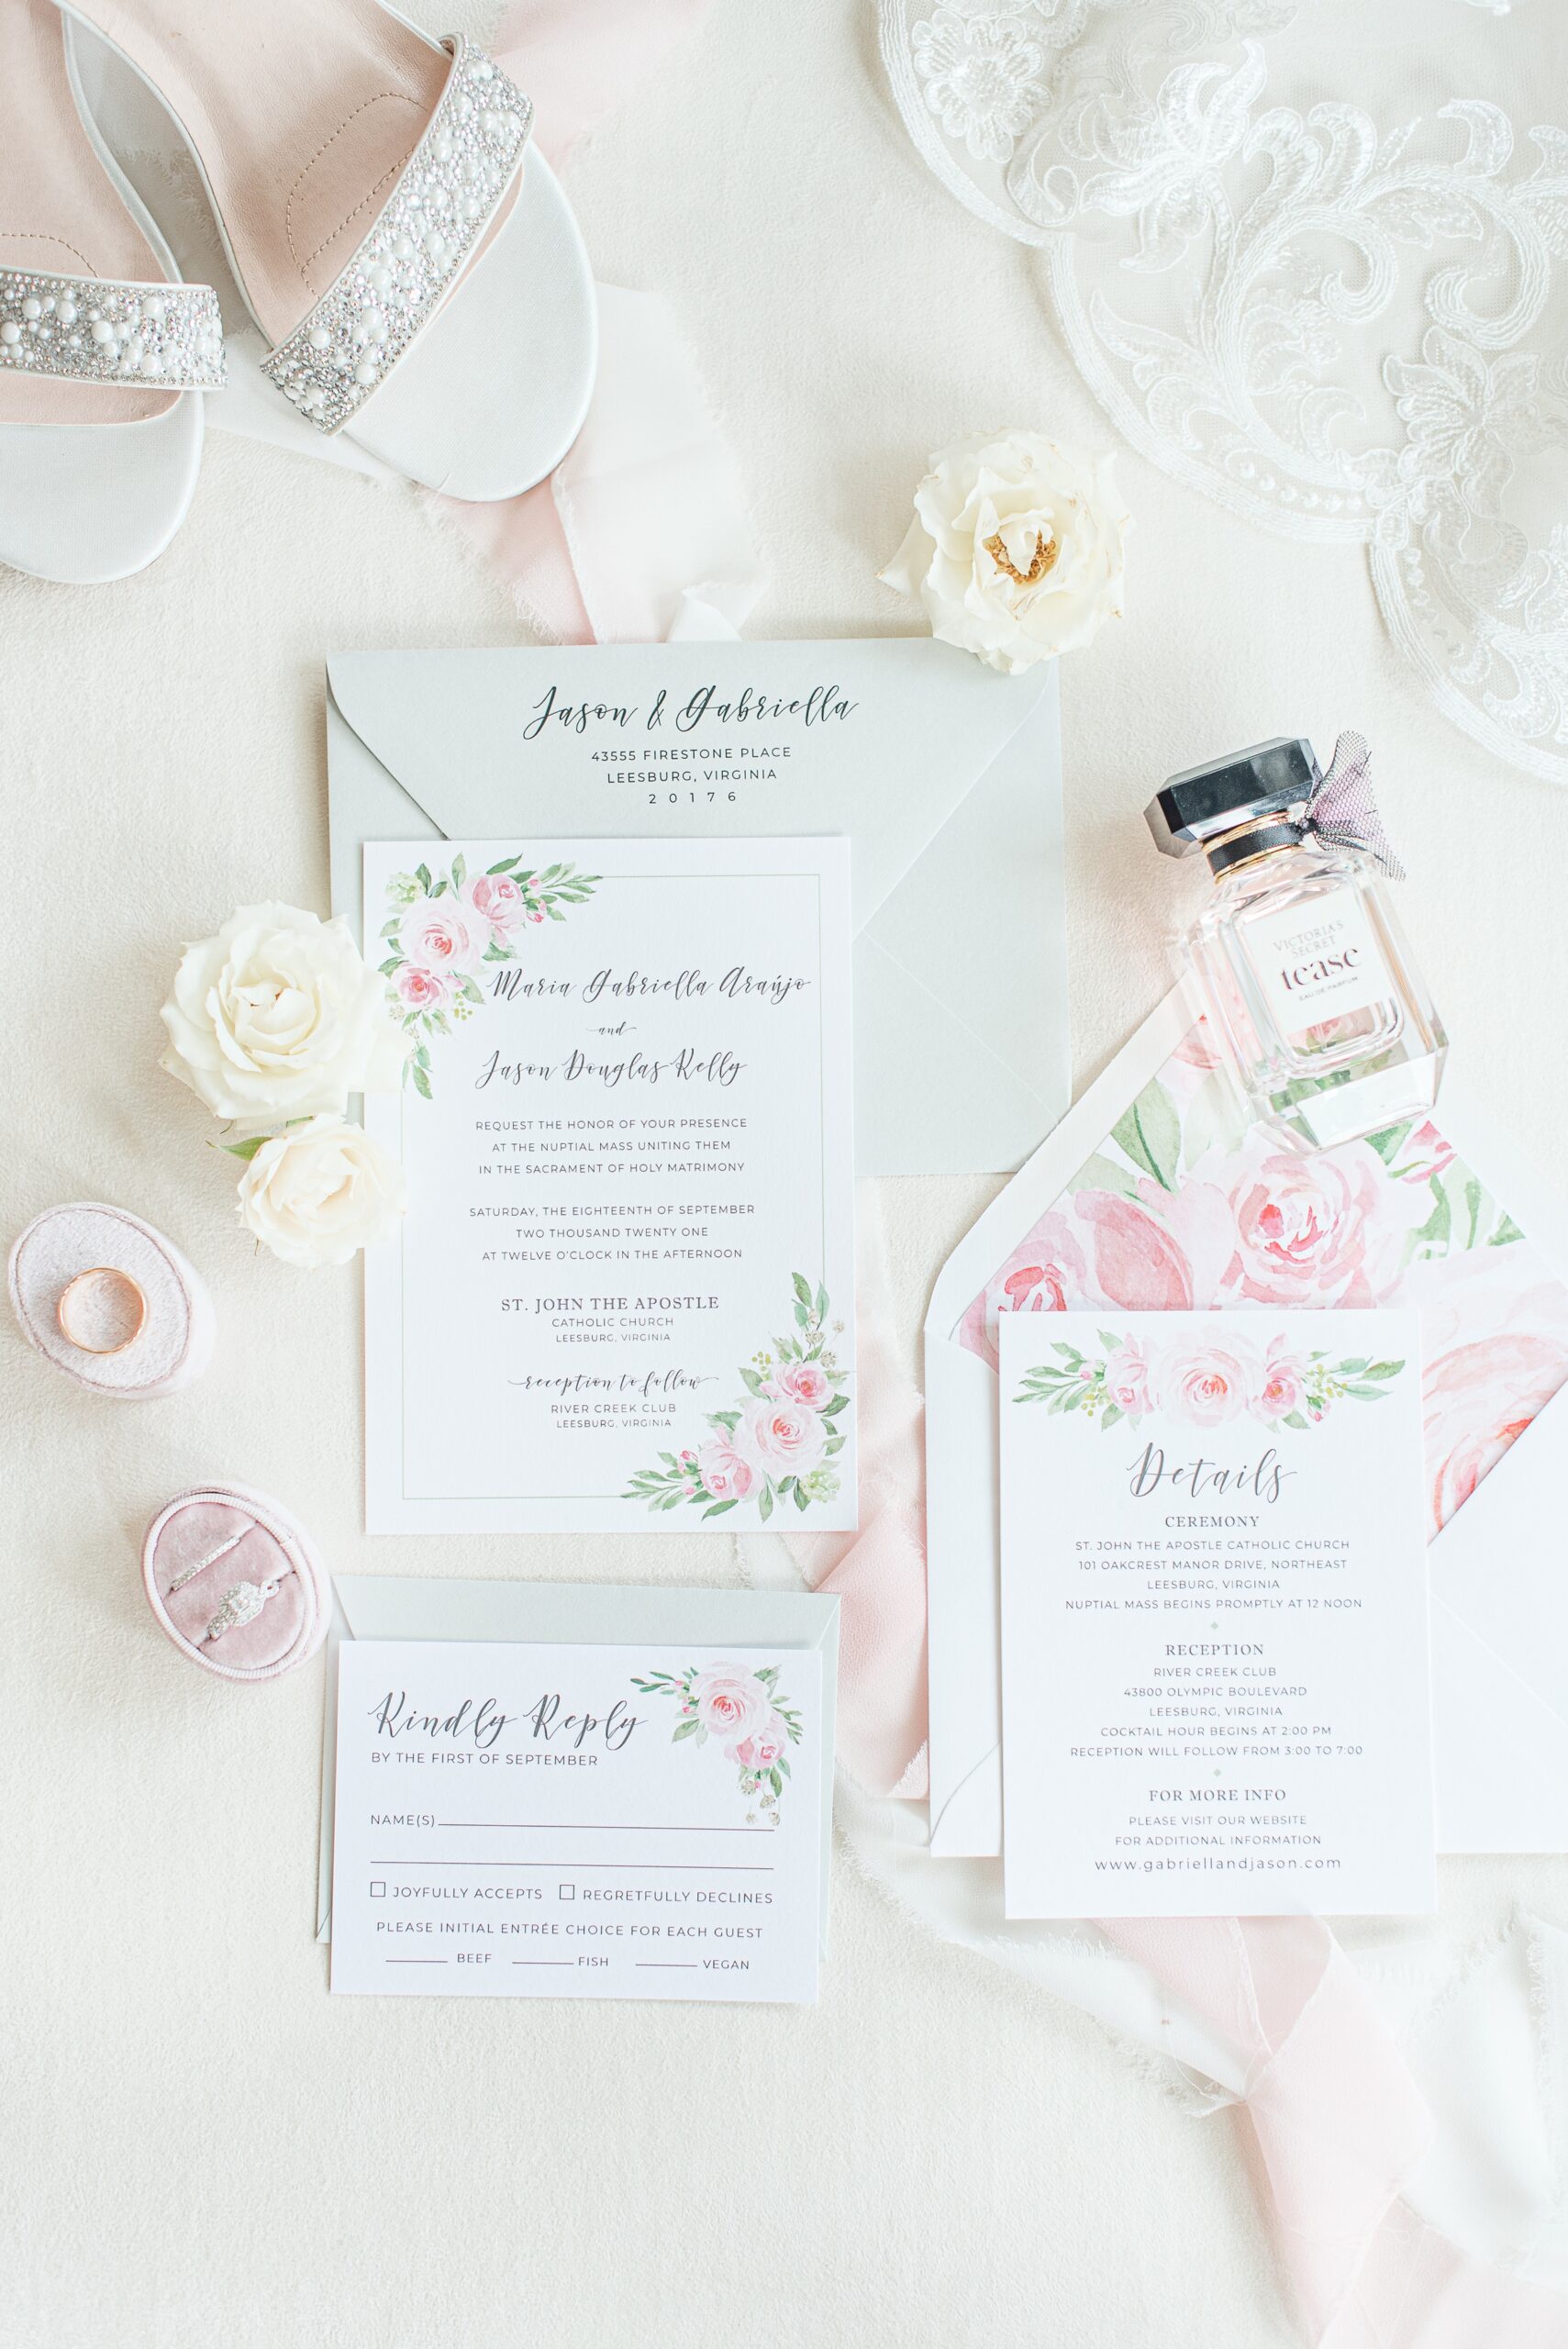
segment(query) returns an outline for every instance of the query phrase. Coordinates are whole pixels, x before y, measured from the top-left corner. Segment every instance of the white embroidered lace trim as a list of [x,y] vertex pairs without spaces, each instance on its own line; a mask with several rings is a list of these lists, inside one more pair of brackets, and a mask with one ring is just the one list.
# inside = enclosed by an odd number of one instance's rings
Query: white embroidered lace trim
[[[1075,362],[1118,428],[1149,459],[1227,507],[1281,533],[1362,542],[1389,631],[1451,718],[1496,754],[1534,775],[1568,783],[1568,129],[1535,120],[1535,108],[1568,100],[1568,10],[1529,0],[1509,15],[1485,0],[1378,0],[1375,11],[1325,0],[879,0],[883,51],[904,121],[932,170],[981,217],[1046,253],[1053,301]],[[1447,95],[1462,72],[1485,77],[1511,101]]]

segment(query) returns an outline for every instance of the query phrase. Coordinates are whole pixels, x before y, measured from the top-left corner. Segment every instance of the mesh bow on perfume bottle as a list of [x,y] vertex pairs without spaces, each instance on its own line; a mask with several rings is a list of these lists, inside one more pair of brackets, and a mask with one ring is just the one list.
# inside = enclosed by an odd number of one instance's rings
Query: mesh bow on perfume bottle
[[1430,1113],[1448,1052],[1446,1034],[1391,906],[1384,879],[1403,874],[1385,835],[1367,780],[1367,747],[1358,735],[1345,734],[1325,776],[1307,740],[1279,738],[1170,778],[1145,812],[1156,843],[1168,855],[1205,852],[1217,883],[1216,895],[1184,941],[1217,1042],[1256,1114],[1298,1149],[1326,1148]]

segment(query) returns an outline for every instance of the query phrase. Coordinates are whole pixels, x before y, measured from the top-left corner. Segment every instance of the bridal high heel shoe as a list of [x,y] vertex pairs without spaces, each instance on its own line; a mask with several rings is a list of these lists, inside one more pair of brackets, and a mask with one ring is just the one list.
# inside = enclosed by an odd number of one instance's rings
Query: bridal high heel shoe
[[194,155],[242,296],[271,348],[261,368],[279,395],[321,432],[341,432],[410,478],[464,500],[505,499],[542,480],[573,444],[585,414],[596,366],[596,314],[591,273],[575,221],[549,168],[528,144],[532,106],[494,62],[458,36],[439,44],[378,0],[59,0],[66,15],[107,42],[161,99]]
[[202,392],[223,383],[221,319],[213,290],[183,284],[163,239],[87,119],[70,66],[61,17],[50,0],[0,0],[0,50],[8,114],[0,150],[0,564],[56,582],[98,584],[137,572],[164,550],[183,518],[196,481],[203,429]]

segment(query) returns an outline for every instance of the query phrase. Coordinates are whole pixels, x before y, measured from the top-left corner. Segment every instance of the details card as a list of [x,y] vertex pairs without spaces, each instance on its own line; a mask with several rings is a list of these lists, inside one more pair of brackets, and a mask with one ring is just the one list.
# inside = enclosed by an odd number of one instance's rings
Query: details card
[[1436,1907],[1418,1317],[1392,1311],[1002,1315],[1000,1319],[1005,1866],[1006,1913],[1014,1917],[1422,1913]]
[[376,1531],[636,1531],[789,1523],[836,1531],[856,1526],[848,841],[838,839],[444,843],[365,845],[366,928],[412,1053],[402,1094],[367,1099],[366,1127],[403,1160],[408,1207],[399,1237],[367,1256],[367,1526]]
[[330,1968],[334,1992],[812,2002],[817,1996],[823,1860],[821,1653],[814,1648],[763,1653],[500,1642],[346,1641],[339,1647]]

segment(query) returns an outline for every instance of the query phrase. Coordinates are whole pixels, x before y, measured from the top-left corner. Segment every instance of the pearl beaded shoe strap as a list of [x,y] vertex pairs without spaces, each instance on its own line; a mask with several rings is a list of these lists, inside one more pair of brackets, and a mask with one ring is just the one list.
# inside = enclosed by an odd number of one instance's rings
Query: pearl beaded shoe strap
[[457,35],[443,41],[454,61],[437,108],[373,228],[326,294],[288,338],[264,358],[262,370],[310,422],[330,434],[349,421],[411,347],[479,243],[520,167],[533,105],[488,58]]
[[216,294],[207,286],[179,284],[145,284],[59,275],[0,266],[0,381],[7,368],[23,373],[121,385],[154,381],[171,391],[221,389],[225,381],[221,320]]

